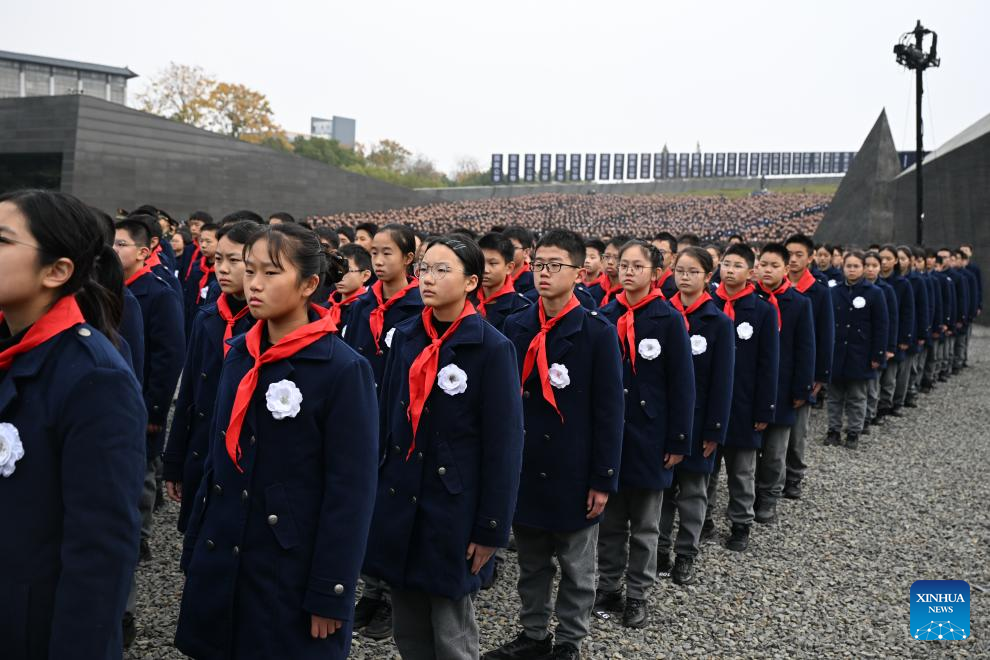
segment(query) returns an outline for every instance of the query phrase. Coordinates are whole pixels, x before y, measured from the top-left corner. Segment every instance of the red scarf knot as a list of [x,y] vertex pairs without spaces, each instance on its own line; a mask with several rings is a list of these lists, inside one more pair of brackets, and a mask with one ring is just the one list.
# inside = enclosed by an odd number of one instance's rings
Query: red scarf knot
[[617,331],[622,352],[629,357],[633,373],[636,373],[636,353],[637,349],[635,331],[635,312],[644,307],[654,300],[663,300],[663,295],[659,290],[653,289],[642,299],[634,305],[630,306],[624,292],[619,294],[616,299],[619,304],[626,309],[625,313],[620,317],[617,323]]
[[223,293],[217,300],[217,306],[218,312],[221,318],[226,324],[223,340],[223,348],[224,358],[228,354],[230,347],[226,342],[233,337],[233,329],[236,322],[245,317],[249,313],[249,308],[246,304],[236,315],[232,314],[227,297],[227,293]]
[[483,288],[479,286],[477,295],[479,303],[477,310],[483,318],[487,318],[487,312],[486,305],[501,297],[515,292],[514,281],[510,278],[506,278],[501,288],[488,298],[485,297]]
[[531,341],[525,355],[521,382],[524,386],[535,365],[538,369],[538,373],[544,398],[554,409],[558,414],[563,422],[563,416],[558,409],[549,376],[549,368],[546,343],[548,334],[568,313],[579,307],[579,302],[572,292],[570,299],[559,314],[551,319],[547,319],[544,307],[544,302],[541,297],[538,304],[539,321],[541,325],[540,329]]
[[418,287],[418,279],[414,278],[406,284],[406,286],[386,301],[383,298],[383,284],[381,280],[376,281],[371,290],[377,302],[377,306],[371,311],[369,318],[369,324],[371,333],[374,341],[377,354],[381,355],[380,340],[384,326],[384,315],[392,306],[400,300],[412,289]]
[[690,306],[685,308],[681,298],[681,293],[679,292],[670,299],[670,303],[683,315],[686,328],[690,333],[690,327],[689,316],[699,309],[704,303],[711,300],[711,296],[707,291],[703,291],[702,295]]
[[342,319],[343,310],[351,304],[368,290],[367,287],[361,287],[347,297],[338,301],[334,299],[335,293],[330,295],[328,301],[330,305],[330,314],[335,325],[339,327]]
[[768,295],[767,301],[777,309],[778,322],[778,330],[782,329],[782,316],[778,302],[777,295],[781,294],[790,288],[790,281],[785,277],[777,288],[772,290],[769,289],[760,281],[760,288]]
[[742,298],[755,292],[755,288],[753,284],[748,282],[740,291],[735,294],[730,296],[726,291],[724,284],[716,289],[716,296],[725,301],[723,311],[731,320],[735,321],[736,316],[734,306],[734,302]]
[[804,294],[817,280],[812,274],[809,269],[805,269],[805,270],[797,283],[793,285],[800,293]]

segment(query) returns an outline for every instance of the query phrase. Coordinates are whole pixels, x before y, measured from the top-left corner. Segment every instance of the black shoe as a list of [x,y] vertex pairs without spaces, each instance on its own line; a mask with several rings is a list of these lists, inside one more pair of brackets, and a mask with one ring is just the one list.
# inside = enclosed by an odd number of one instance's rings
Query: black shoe
[[869,428],[868,423],[865,423],[860,435],[866,436],[871,434],[871,432]]
[[123,638],[123,647],[126,649],[132,646],[136,638],[136,622],[133,614],[125,612],[122,622]]
[[933,383],[929,381],[923,381],[920,388],[921,393],[925,394],[929,394],[933,391],[934,387]]
[[904,405],[904,407],[909,408],[916,408],[918,407],[916,402],[915,399],[911,398],[912,399],[906,399]]
[[520,633],[517,638],[483,655],[484,660],[535,660],[549,658],[554,653],[553,638],[551,634],[542,640],[537,640],[529,637],[524,633]]
[[369,624],[361,630],[362,635],[368,638],[376,640],[383,640],[392,637],[392,609],[390,603],[383,600]]
[[580,650],[575,646],[568,643],[562,643],[560,644],[554,645],[552,653],[550,657],[551,660],[580,660]]
[[701,531],[700,541],[707,541],[716,537],[716,526],[711,518],[706,518]]
[[657,563],[657,576],[666,578],[670,576],[672,565],[670,554],[666,551],[658,552]]
[[647,604],[645,599],[627,598],[623,615],[623,625],[632,628],[644,628],[647,624],[648,617]]
[[597,591],[593,611],[602,612],[610,612],[619,613],[623,612],[624,606],[624,600],[622,590],[609,592],[603,591]]
[[948,375],[944,373],[940,374],[939,374],[937,378],[938,382],[942,382],[943,383],[948,381]]
[[900,409],[899,405],[886,411],[886,415],[899,418],[904,416]]
[[870,420],[870,424],[874,426],[881,426],[885,423],[884,422],[883,418],[878,414],[878,415],[874,417]]
[[784,488],[783,495],[786,499],[796,500],[801,498],[802,491],[801,490],[800,480],[787,480]]
[[682,585],[689,585],[694,583],[695,579],[694,562],[694,558],[682,555],[677,555],[672,573],[672,579],[675,584]]
[[824,444],[827,446],[837,446],[841,444],[841,439],[839,431],[828,431]]
[[362,596],[357,603],[355,607],[353,629],[357,630],[370,624],[376,613],[385,600],[368,596]]
[[755,510],[755,522],[762,524],[768,524],[773,522],[776,518],[776,502],[763,502],[758,504]]
[[961,369],[960,367],[953,367],[951,371],[952,376],[953,375],[957,375],[960,373]]
[[732,551],[740,552],[745,550],[748,546],[749,535],[750,531],[750,526],[745,524],[733,523],[730,536],[726,543],[726,548]]
[[150,547],[150,542],[146,539],[141,539],[140,544],[139,563],[143,563],[151,560],[152,556],[152,551]]
[[848,433],[846,437],[845,447],[848,449],[854,450],[858,449],[858,434],[852,433]]

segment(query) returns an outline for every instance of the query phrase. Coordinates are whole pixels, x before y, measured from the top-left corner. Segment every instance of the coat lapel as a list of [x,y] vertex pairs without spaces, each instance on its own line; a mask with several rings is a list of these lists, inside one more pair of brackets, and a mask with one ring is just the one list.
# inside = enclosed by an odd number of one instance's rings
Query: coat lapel
[[0,382],[0,418],[4,415],[8,406],[17,399],[17,381],[30,378],[36,375],[44,363],[48,353],[57,342],[60,335],[53,338],[16,358],[8,371]]

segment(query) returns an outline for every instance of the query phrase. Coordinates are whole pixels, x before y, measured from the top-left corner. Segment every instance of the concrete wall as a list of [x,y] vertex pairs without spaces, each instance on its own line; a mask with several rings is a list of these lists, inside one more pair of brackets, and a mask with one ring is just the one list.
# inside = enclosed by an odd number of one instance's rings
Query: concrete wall
[[[690,192],[696,190],[757,190],[760,186],[760,177],[725,177],[719,178],[669,179],[651,181],[620,183],[600,183],[594,182],[508,185],[428,189],[415,189],[425,203],[464,201],[494,198],[507,198],[545,193],[586,194],[592,193],[633,195]],[[768,189],[825,184],[838,184],[842,175],[807,177],[767,177],[765,181]]]

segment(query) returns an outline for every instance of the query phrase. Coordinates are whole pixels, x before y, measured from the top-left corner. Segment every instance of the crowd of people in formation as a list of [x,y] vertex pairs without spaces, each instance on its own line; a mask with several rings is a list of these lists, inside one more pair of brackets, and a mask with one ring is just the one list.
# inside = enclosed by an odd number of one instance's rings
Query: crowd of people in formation
[[[0,538],[0,658],[116,658],[135,639],[135,566],[151,554],[152,517],[164,498],[178,503],[184,582],[174,646],[193,658],[345,658],[354,634],[393,640],[406,660],[484,658],[579,658],[593,613],[609,613],[610,625],[650,626],[649,595],[661,578],[682,586],[695,582],[704,541],[722,539],[729,550],[742,553],[777,516],[780,498],[801,499],[809,442],[857,449],[891,417],[909,415],[932,390],[967,366],[968,337],[982,306],[982,280],[970,247],[815,245],[803,232],[756,244],[740,233],[723,244],[658,230],[649,217],[628,216],[635,235],[583,236],[569,228],[508,226],[428,235],[399,222],[311,228],[289,216],[237,211],[217,220],[201,211],[180,222],[151,205],[109,215],[61,192],[21,191],[0,196],[0,504],[11,524]],[[510,542],[518,558],[518,627],[510,640],[480,640],[472,596],[493,584]],[[827,415],[827,437],[808,438],[813,407]],[[557,197],[514,205],[571,203]]]
[[731,235],[742,232],[752,243],[779,240],[795,233],[814,234],[832,195],[809,193],[780,193],[761,191],[744,197],[701,195],[694,196],[589,194],[583,195],[550,193],[512,198],[497,198],[451,203],[444,203],[385,211],[309,217],[307,221],[315,227],[356,227],[365,222],[382,226],[393,223],[404,224],[427,234],[439,234],[456,227],[481,235],[494,226],[518,225],[535,232],[544,232],[552,228],[566,227],[587,236],[625,235],[648,236],[661,227],[676,227],[679,233],[695,233],[705,241],[726,242]]

